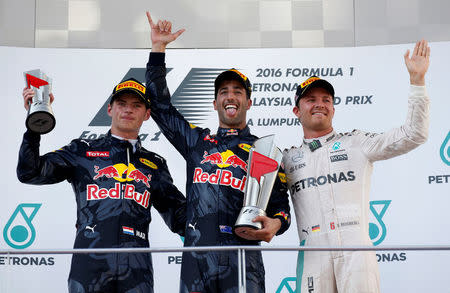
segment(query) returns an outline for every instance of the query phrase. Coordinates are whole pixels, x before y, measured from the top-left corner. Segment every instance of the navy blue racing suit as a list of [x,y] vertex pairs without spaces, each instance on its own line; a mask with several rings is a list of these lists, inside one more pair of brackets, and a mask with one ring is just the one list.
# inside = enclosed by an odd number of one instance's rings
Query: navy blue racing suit
[[[152,205],[156,208],[172,231],[184,235],[186,199],[173,184],[164,158],[143,148],[138,140],[135,152],[129,142],[112,137],[109,131],[106,136],[95,140],[76,139],[59,150],[39,156],[40,135],[27,131],[24,135],[20,149],[17,171],[18,177],[21,182],[40,185],[56,183],[65,180],[72,184],[77,205],[77,228],[74,248],[114,248],[149,247],[148,228],[151,218],[150,209]],[[151,253],[109,253],[107,254],[73,254],[69,279],[69,293],[97,292],[153,292],[153,274]]]
[[[243,205],[243,190],[245,186],[249,149],[257,137],[251,134],[248,126],[241,130],[219,128],[216,135],[211,135],[210,130],[194,126],[185,120],[170,102],[170,95],[166,82],[165,53],[150,53],[150,59],[147,65],[146,80],[147,93],[151,98],[151,115],[166,137],[185,159],[187,171],[186,179],[187,216],[185,241],[184,246],[259,245],[259,241],[248,241],[235,236],[232,232],[232,228]],[[180,292],[238,292],[238,260],[236,251],[229,252],[184,252],[182,262]],[[266,213],[270,217],[279,218],[283,224],[277,234],[283,233],[289,226],[290,220],[288,197],[286,185],[277,178]],[[265,292],[264,272],[261,251],[246,251],[246,278],[247,292]]]

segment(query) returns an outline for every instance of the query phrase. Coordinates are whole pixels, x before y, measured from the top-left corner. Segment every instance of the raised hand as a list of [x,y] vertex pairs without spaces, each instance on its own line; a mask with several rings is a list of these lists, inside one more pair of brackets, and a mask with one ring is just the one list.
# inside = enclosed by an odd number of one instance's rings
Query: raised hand
[[422,40],[417,42],[414,49],[410,59],[409,55],[410,51],[408,49],[404,56],[406,66],[408,71],[410,75],[410,83],[413,85],[425,85],[425,75],[428,69],[430,61],[429,62],[430,56],[430,49],[426,40]]
[[172,24],[170,21],[164,20],[163,21],[159,20],[156,24],[153,21],[149,12],[147,11],[146,13],[151,30],[152,52],[164,52],[167,45],[171,42],[177,39],[186,29],[181,29],[172,34]]
[[[24,106],[27,111],[28,111],[29,108],[31,103],[34,96],[34,91],[31,89],[27,87],[26,86],[23,90],[23,93],[22,93],[24,101]],[[50,103],[52,103],[54,100],[54,96],[51,92],[49,95],[50,99]]]

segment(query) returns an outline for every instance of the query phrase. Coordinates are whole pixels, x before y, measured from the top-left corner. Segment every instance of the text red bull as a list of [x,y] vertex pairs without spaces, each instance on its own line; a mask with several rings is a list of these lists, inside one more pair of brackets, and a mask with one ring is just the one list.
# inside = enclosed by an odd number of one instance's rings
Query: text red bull
[[195,168],[194,172],[193,183],[207,183],[221,185],[226,186],[230,186],[235,189],[242,191],[244,190],[246,181],[246,175],[241,179],[234,177],[232,172],[228,170],[223,170],[219,169],[214,173],[210,174],[204,171],[200,168]]
[[116,183],[114,187],[109,189],[104,188],[100,188],[97,184],[88,184],[86,193],[88,201],[96,200],[100,200],[108,198],[115,199],[126,199],[133,200],[137,203],[145,208],[149,208],[150,191],[145,190],[143,194],[135,191],[135,186],[131,184],[126,184],[124,187],[124,191],[121,195],[121,183]]

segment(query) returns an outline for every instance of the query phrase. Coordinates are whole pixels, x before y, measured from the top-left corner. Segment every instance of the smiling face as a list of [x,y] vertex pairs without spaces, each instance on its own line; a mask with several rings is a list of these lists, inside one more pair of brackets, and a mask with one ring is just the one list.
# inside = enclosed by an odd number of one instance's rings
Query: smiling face
[[333,98],[329,92],[322,88],[315,87],[308,90],[299,101],[298,105],[294,107],[293,112],[299,119],[302,125],[305,138],[316,138],[328,134],[333,130],[332,121],[335,111],[333,103]]
[[149,119],[150,115],[150,109],[147,109],[144,103],[136,94],[126,92],[114,99],[112,104],[108,105],[108,115],[112,118],[111,133],[127,139],[136,139],[138,135],[141,126],[143,122]]
[[248,100],[246,91],[241,83],[235,80],[226,80],[220,85],[217,94],[217,98],[213,101],[214,109],[218,112],[219,120],[219,126],[223,128],[232,128],[243,129],[246,125],[246,112],[251,106],[252,102],[249,98]]

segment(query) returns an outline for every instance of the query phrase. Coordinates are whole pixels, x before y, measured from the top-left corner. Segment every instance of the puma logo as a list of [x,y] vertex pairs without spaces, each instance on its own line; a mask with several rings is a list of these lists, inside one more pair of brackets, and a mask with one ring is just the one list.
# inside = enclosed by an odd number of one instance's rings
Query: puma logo
[[193,223],[195,224],[193,226],[190,222],[188,225],[188,227],[189,227],[193,229],[195,232],[195,229],[196,231],[195,226],[197,223]]
[[93,234],[95,232],[94,229],[96,226],[95,224],[93,227],[88,226],[87,225],[85,229],[90,229],[92,232]]
[[81,140],[81,142],[83,142],[89,146],[90,146],[90,143],[85,140]]
[[304,232],[308,235],[309,235],[308,231],[304,229],[302,229],[302,232]]

